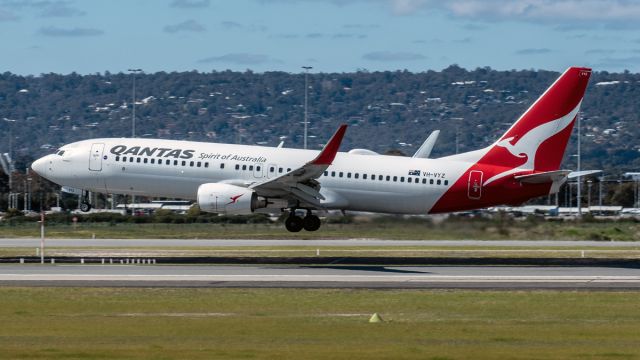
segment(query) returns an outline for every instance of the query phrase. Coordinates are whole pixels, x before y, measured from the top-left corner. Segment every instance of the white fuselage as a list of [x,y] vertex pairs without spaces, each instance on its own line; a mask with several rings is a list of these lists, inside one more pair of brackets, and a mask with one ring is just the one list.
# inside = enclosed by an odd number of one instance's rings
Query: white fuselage
[[[106,138],[86,140],[66,145],[54,154],[45,156],[34,163],[33,168],[43,176],[61,185],[97,192],[188,199],[195,199],[198,187],[206,183],[227,183],[245,187],[277,177],[302,166],[317,155],[319,151],[296,149],[152,139],[131,139]],[[325,198],[321,203],[325,209],[334,209],[407,214],[426,214],[443,194],[470,166],[470,162],[441,159],[424,159],[377,155],[362,155],[339,152],[323,176],[317,179],[321,186],[321,193]]]

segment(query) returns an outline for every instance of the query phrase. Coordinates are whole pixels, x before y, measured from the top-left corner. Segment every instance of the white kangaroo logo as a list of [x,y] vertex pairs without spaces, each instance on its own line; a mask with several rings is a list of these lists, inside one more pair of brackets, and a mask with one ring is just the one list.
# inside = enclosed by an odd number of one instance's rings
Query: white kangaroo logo
[[505,148],[513,155],[519,158],[527,158],[526,162],[522,165],[513,169],[497,174],[486,181],[485,186],[496,180],[517,172],[525,170],[533,170],[535,162],[535,155],[540,144],[563,130],[570,125],[578,113],[581,103],[581,101],[571,112],[560,118],[540,125],[532,129],[524,135],[513,144],[511,142],[515,137],[508,138],[497,141],[493,146],[499,146]]

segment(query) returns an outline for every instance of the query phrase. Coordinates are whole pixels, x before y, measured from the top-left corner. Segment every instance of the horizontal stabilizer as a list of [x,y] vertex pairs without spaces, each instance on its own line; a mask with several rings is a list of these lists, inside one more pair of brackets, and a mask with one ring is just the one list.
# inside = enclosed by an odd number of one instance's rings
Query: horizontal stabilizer
[[568,178],[573,179],[573,178],[582,177],[594,174],[600,173],[603,171],[601,170],[584,170],[582,171],[574,171],[568,174]]
[[515,176],[515,179],[522,183],[531,184],[536,184],[554,182],[561,181],[567,178],[567,176],[572,172],[569,170],[557,170],[555,171],[551,171],[531,174],[525,175]]

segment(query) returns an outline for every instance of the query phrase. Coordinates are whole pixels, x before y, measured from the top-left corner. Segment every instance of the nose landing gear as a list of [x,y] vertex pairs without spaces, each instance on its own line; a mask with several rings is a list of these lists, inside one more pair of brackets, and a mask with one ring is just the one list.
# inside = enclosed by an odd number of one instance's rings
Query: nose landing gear
[[312,214],[311,210],[307,210],[307,215],[303,218],[295,214],[295,209],[292,209],[289,215],[285,221],[285,226],[288,231],[293,232],[299,232],[303,229],[307,231],[316,231],[321,227],[321,222],[318,216]]

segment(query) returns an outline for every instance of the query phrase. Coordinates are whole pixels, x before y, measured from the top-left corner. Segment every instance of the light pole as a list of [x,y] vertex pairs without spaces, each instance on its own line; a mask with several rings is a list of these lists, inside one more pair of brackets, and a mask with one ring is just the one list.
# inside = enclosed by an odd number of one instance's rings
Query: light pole
[[15,206],[14,205],[13,185],[12,166],[13,159],[12,154],[12,148],[13,136],[12,132],[13,128],[13,124],[17,121],[14,119],[9,119],[5,117],[3,120],[9,123],[9,153],[8,151],[9,157],[8,172],[9,189],[8,208],[17,208],[17,200]]
[[308,123],[308,71],[313,68],[310,66],[302,66],[302,67],[305,71],[305,94],[304,115],[304,149],[307,149],[307,145]]
[[242,137],[241,130],[242,132],[241,122],[242,120],[250,118],[252,116],[246,115],[232,115],[232,117],[238,120],[237,125],[237,138],[236,142],[237,144],[241,144],[242,142],[241,135]]
[[133,87],[132,96],[133,100],[132,107],[132,138],[135,138],[136,128],[136,74],[142,72],[142,69],[129,69],[127,70],[133,74]]
[[[580,113],[578,113],[577,122],[578,131],[577,148],[577,172],[581,172],[581,117],[582,117]],[[579,175],[577,178],[577,198],[578,216],[580,219],[582,215],[581,204],[581,178]]]

